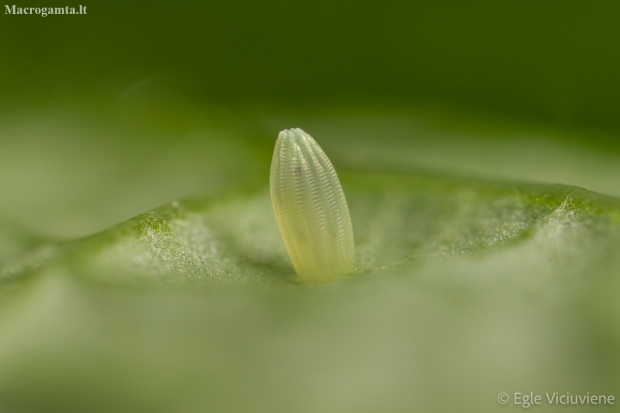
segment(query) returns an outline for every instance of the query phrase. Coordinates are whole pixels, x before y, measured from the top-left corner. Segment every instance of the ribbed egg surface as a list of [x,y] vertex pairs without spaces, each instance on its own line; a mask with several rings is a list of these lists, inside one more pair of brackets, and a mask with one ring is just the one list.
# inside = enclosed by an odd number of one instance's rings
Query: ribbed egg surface
[[353,267],[354,251],[353,234],[349,211],[343,191],[337,175],[331,163],[319,145],[311,136],[300,129],[291,129],[280,132],[276,143],[271,167],[270,186],[272,202],[278,227],[288,253],[301,282],[325,282],[350,271]]

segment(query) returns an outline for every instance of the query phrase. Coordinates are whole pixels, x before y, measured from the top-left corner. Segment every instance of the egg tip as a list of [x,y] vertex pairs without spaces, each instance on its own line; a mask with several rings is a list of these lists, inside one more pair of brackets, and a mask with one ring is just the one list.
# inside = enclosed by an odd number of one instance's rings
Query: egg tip
[[310,136],[300,128],[291,128],[289,129],[285,129],[280,132],[279,131],[278,140],[289,140],[294,141],[306,139]]

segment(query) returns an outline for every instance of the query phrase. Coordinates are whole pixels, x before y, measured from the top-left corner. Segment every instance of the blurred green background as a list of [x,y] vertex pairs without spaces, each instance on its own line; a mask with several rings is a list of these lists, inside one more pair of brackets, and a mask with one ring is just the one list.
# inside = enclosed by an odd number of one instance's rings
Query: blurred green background
[[131,2],[109,1],[104,5],[88,5],[87,16],[3,16],[0,31],[2,42],[0,65],[4,103],[30,105],[40,99],[54,99],[103,92],[115,97],[144,79],[158,78],[200,99],[305,99],[358,98],[440,101],[488,111],[537,118],[551,123],[604,128],[620,128],[620,55],[619,3],[599,0],[589,2],[549,0],[535,1],[305,1],[162,2]]
[[[497,411],[497,392],[556,392],[614,394],[620,381],[618,296],[620,197],[620,4],[609,1],[329,1],[239,1],[221,2],[110,2],[87,5],[87,16],[0,15],[0,412],[258,412]],[[270,156],[278,130],[299,126],[317,138],[339,171],[351,208],[357,247],[357,274],[323,286],[297,285],[274,225],[267,190]]]

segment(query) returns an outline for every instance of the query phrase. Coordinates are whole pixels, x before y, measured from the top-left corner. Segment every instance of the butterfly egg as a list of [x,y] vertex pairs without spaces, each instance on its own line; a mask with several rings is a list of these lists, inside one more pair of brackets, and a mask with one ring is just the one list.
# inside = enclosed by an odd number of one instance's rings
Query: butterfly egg
[[353,267],[354,251],[353,232],[347,203],[338,177],[331,163],[319,145],[311,136],[299,128],[281,131],[277,140],[273,156],[270,175],[270,189],[273,208],[280,233],[299,280],[303,282],[325,282],[350,271]]

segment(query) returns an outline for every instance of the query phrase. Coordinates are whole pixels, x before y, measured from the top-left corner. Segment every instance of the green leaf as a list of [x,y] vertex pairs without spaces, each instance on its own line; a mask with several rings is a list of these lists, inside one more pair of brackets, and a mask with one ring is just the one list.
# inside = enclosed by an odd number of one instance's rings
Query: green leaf
[[[28,225],[28,214],[5,200],[3,214],[23,217],[26,228],[43,219],[59,218],[67,199],[95,199],[77,207],[90,223],[65,229],[46,224],[38,237],[14,224],[1,226],[0,271],[0,410],[12,412],[138,412],[252,411],[257,412],[496,411],[498,393],[614,394],[620,376],[619,345],[620,200],[573,186],[470,176],[467,167],[479,163],[478,174],[483,176],[492,153],[475,150],[486,145],[484,137],[503,132],[504,149],[514,150],[509,135],[519,128],[504,122],[489,129],[459,123],[444,111],[405,108],[398,119],[386,122],[379,111],[356,109],[322,111],[314,109],[277,118],[262,107],[228,110],[187,106],[188,115],[155,107],[145,108],[145,118],[167,125],[158,142],[152,143],[153,127],[116,121],[111,132],[137,130],[134,140],[106,140],[104,157],[111,165],[68,164],[56,183],[82,169],[85,175],[73,178],[79,186],[38,207],[45,218]],[[308,128],[335,163],[349,204],[356,242],[356,271],[327,285],[298,284],[277,230],[266,186],[271,147],[281,123]],[[128,200],[136,189],[164,204],[95,234],[65,242],[61,238],[101,226],[144,204],[142,200]],[[520,178],[546,163],[523,148],[510,153],[517,159],[500,170],[499,177]],[[435,133],[438,144],[412,133],[412,124],[432,124],[430,113],[448,134]],[[575,144],[550,136],[551,150],[558,158],[571,159]],[[428,170],[441,168],[459,147],[465,160],[453,163],[446,173]],[[598,148],[581,147],[586,160],[573,166],[586,170]],[[413,153],[424,139],[427,168]],[[125,186],[107,175],[114,167],[130,182]],[[28,193],[16,185],[10,187],[25,205]],[[180,199],[179,184],[187,195],[204,186],[204,194]],[[376,135],[387,124],[392,125],[381,142]],[[585,179],[595,182],[602,170],[593,170]],[[604,166],[615,154],[599,155]],[[65,142],[67,148],[80,139],[79,134]],[[202,130],[195,140],[187,130]]]

